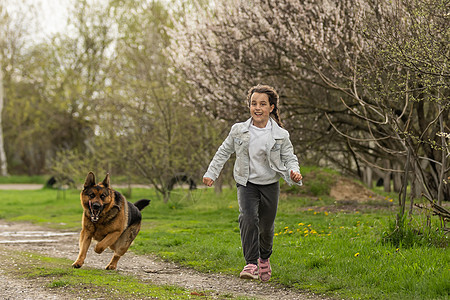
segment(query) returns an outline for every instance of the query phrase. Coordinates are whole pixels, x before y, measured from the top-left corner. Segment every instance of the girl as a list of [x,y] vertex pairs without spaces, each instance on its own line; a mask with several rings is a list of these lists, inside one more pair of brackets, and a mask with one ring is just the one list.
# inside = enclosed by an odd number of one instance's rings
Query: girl
[[250,88],[247,97],[247,103],[252,117],[245,122],[233,124],[228,136],[219,148],[212,160],[203,178],[203,183],[210,187],[218,177],[225,163],[230,157],[232,153],[236,152],[236,161],[234,167],[234,178],[237,183],[237,194],[239,206],[239,221],[242,247],[246,265],[240,274],[240,278],[255,279],[259,277],[261,281],[266,282],[271,278],[271,269],[269,259],[272,253],[274,230],[274,224],[280,191],[279,184],[280,176],[289,184],[302,185],[302,176],[299,169],[298,160],[293,151],[293,147],[289,138],[289,134],[282,126],[278,110],[279,97],[274,88],[266,85],[258,85]]

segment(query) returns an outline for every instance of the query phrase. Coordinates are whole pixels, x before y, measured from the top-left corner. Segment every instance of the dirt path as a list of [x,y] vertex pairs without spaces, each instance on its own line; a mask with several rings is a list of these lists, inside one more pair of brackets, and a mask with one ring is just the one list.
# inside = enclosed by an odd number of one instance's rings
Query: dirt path
[[[123,256],[119,262],[118,271],[123,274],[135,276],[136,278],[148,280],[157,285],[170,285],[179,286],[192,291],[214,291],[216,295],[228,295],[253,297],[257,299],[279,300],[283,299],[292,300],[315,299],[325,299],[314,295],[277,287],[271,284],[263,284],[257,281],[242,280],[235,276],[202,273],[167,262],[152,256],[136,255],[130,251]],[[63,232],[24,223],[10,223],[0,220],[0,255],[12,251],[21,251],[34,252],[49,256],[75,260],[78,253],[78,232]],[[75,299],[70,295],[61,295],[62,291],[55,291],[42,287],[38,281],[9,278],[2,266],[3,262],[0,266],[0,286],[5,287],[0,289],[0,299]],[[102,269],[106,266],[113,253],[109,250],[98,256],[92,249],[94,242],[86,258],[85,266]]]

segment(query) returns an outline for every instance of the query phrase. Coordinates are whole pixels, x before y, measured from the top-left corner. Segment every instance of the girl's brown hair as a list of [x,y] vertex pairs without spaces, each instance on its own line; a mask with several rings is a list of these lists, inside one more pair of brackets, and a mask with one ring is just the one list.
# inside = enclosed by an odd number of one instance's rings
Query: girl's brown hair
[[247,97],[247,103],[249,107],[250,105],[251,96],[255,93],[263,93],[268,95],[269,99],[269,103],[270,105],[274,104],[274,108],[270,114],[279,126],[283,128],[283,125],[281,121],[279,107],[279,97],[275,89],[271,86],[258,84],[258,85],[251,87],[248,92]]

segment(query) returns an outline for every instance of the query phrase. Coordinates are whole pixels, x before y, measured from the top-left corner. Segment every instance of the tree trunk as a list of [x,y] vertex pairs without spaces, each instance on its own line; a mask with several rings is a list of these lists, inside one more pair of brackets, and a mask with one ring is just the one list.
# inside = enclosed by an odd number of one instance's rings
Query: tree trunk
[[1,65],[1,61],[0,64],[0,175],[2,176],[6,176],[8,175],[7,168],[7,163],[6,156],[4,148],[4,143],[2,125],[2,115],[4,98],[3,97],[4,92],[3,89],[3,75]]
[[371,167],[370,166],[366,166],[364,169],[364,182],[367,186],[369,189],[373,188],[373,172]]

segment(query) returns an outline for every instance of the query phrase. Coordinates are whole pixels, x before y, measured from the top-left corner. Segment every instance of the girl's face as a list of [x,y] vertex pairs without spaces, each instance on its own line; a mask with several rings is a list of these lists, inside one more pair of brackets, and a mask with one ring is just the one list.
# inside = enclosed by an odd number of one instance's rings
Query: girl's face
[[250,100],[250,110],[251,116],[253,120],[253,125],[260,128],[264,128],[269,120],[270,114],[274,108],[273,104],[271,105],[269,101],[269,96],[264,93],[253,93]]

